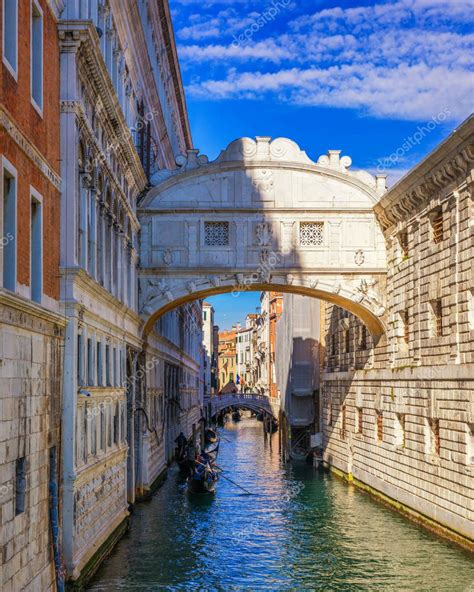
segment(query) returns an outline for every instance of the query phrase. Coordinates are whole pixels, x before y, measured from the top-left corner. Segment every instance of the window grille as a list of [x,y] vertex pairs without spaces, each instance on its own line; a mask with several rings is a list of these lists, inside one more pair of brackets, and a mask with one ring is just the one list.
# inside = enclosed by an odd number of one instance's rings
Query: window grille
[[15,469],[15,515],[21,514],[25,511],[26,491],[26,461],[25,456],[16,460]]
[[435,455],[439,456],[441,447],[440,434],[439,423],[439,419],[429,419],[430,437],[430,450],[431,454],[435,454]]
[[205,246],[229,246],[229,222],[205,222]]
[[431,220],[433,243],[438,244],[442,242],[444,237],[443,228],[443,213],[441,207],[432,213]]
[[301,222],[299,234],[300,234],[300,246],[322,246],[324,239],[324,222]]
[[442,337],[443,333],[443,317],[442,300],[438,299],[433,301],[432,305],[433,313],[434,329],[434,333],[436,337]]
[[383,414],[381,411],[377,411],[376,414],[376,419],[377,435],[377,439],[379,442],[383,441]]
[[367,329],[365,325],[362,325],[361,328],[361,339],[360,344],[361,350],[366,350],[367,348]]
[[398,236],[401,254],[403,258],[407,258],[409,256],[408,241],[408,235],[407,231],[402,231]]
[[346,435],[346,407],[344,404],[342,407],[341,430],[341,439],[345,439]]
[[358,422],[357,423],[358,433],[361,434],[363,433],[363,408],[358,408],[357,413]]
[[350,351],[350,333],[349,329],[346,329],[345,332],[345,353],[349,353]]
[[404,342],[408,344],[409,342],[409,314],[407,310],[405,310],[403,314],[404,333],[403,338],[404,336]]

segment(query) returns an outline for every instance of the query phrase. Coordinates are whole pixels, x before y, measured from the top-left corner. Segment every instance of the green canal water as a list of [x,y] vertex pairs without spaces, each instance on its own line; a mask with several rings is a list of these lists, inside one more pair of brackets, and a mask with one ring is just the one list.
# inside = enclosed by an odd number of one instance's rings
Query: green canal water
[[261,423],[249,418],[237,424],[228,424],[221,432],[227,441],[222,442],[219,461],[229,477],[252,491],[254,495],[245,495],[231,483],[221,479],[215,497],[189,495],[177,469],[170,470],[166,481],[150,502],[136,505],[131,529],[99,571],[89,589],[97,591],[241,591],[311,591],[474,591],[474,563],[471,556],[455,546],[437,538],[333,476],[318,473],[306,465],[281,465],[278,452],[278,436],[274,434],[272,449],[264,443]]

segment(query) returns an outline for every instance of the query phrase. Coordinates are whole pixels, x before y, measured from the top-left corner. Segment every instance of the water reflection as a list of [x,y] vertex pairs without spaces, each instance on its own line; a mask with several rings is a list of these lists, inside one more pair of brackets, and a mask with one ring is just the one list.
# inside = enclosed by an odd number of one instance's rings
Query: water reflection
[[176,470],[172,470],[165,484],[151,501],[136,507],[132,529],[98,573],[90,589],[98,591],[133,590],[146,591],[301,590],[460,591],[474,590],[474,567],[470,556],[456,547],[438,539],[365,495],[330,476],[316,473],[306,465],[283,466],[279,460],[277,435],[273,436],[272,448],[264,443],[261,424],[252,419],[245,419],[221,431],[228,441],[222,443],[219,461],[231,478],[256,494],[248,497],[229,482],[220,480],[216,497],[190,496]]

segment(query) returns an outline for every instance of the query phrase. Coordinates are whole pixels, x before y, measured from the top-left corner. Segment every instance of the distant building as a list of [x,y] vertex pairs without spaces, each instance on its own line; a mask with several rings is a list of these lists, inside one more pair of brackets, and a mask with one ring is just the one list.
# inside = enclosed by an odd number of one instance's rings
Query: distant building
[[203,302],[202,307],[203,337],[203,345],[204,349],[203,356],[203,361],[204,397],[208,397],[211,396],[213,387],[212,382],[212,369],[215,357],[214,346],[214,308],[209,302]]
[[252,346],[253,326],[249,317],[251,315],[247,315],[246,326],[238,331],[236,339],[236,369],[238,384],[238,390],[241,392],[251,392],[254,385],[252,369],[252,356],[253,350]]
[[278,397],[278,391],[276,377],[276,329],[278,321],[282,315],[283,307],[283,293],[270,291],[268,294],[268,305],[269,309],[268,320],[268,373],[268,393],[270,397]]
[[218,389],[220,393],[225,387],[233,389],[235,386],[235,391],[237,391],[236,380],[236,372],[237,368],[236,359],[236,343],[237,329],[235,326],[233,329],[219,332],[219,341],[218,350],[219,354],[218,363],[218,374],[219,378]]
[[281,398],[281,404],[283,428],[289,434],[290,454],[294,457],[306,456],[310,447],[310,435],[315,432],[319,432],[320,382],[320,334],[321,330],[320,315],[320,303],[317,299],[294,294],[284,294],[283,299],[282,314],[276,325],[276,379]]
[[217,393],[218,389],[218,361],[219,339],[219,329],[218,325],[213,325],[213,332],[212,336],[213,344],[212,346],[213,352],[211,363],[211,390],[213,394]]

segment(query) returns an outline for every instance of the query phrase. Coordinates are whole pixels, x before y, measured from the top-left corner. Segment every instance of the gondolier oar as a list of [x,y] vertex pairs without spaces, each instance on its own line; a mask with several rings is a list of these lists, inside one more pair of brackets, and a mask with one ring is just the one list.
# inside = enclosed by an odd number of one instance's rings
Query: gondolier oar
[[248,495],[255,495],[255,494],[247,490],[246,489],[235,482],[221,473],[221,477],[227,480],[243,491]]
[[213,466],[220,471],[220,473],[221,477],[227,480],[245,492],[246,494],[251,495],[255,495],[255,494],[251,492],[229,478],[224,475],[224,470],[220,466],[213,462]]

